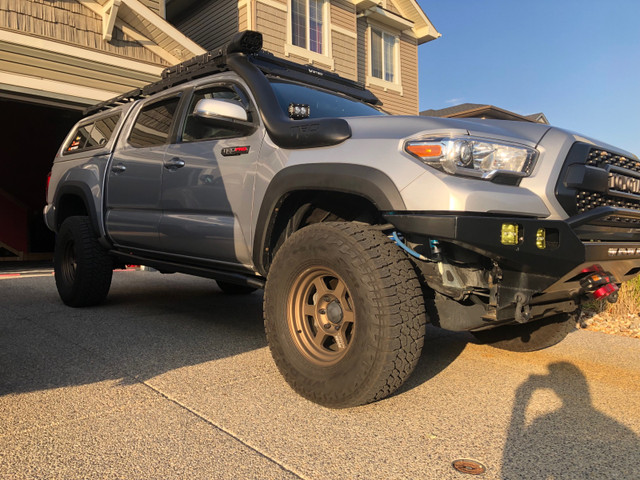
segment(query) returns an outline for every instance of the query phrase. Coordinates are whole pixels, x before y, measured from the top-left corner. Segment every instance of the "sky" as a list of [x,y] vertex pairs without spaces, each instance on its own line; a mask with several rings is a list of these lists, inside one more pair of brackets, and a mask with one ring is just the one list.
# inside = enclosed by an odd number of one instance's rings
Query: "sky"
[[551,124],[606,142],[640,156],[640,0],[417,0],[442,37],[419,46],[419,72],[420,110],[445,108],[462,103],[489,104],[524,115],[543,112]]

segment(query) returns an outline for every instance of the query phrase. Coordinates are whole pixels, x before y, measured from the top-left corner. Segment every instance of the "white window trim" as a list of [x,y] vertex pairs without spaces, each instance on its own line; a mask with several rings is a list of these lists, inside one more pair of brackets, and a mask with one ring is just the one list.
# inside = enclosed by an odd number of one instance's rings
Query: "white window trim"
[[292,40],[292,22],[291,15],[292,9],[291,0],[288,0],[287,7],[287,39],[284,48],[286,56],[294,55],[302,58],[308,61],[312,64],[319,64],[322,66],[328,67],[332,70],[335,70],[335,63],[332,54],[332,49],[330,13],[330,0],[323,0],[323,29],[322,33],[323,37],[323,47],[324,53],[321,54],[299,46],[293,45]]
[[[367,65],[366,86],[373,85],[384,89],[384,91],[391,91],[396,92],[403,96],[403,91],[401,78],[400,51],[400,35],[372,22],[368,22],[367,31],[367,43],[368,47],[367,56]],[[395,37],[394,56],[393,60],[394,70],[394,81],[392,82],[372,76],[372,30],[375,29]],[[384,65],[384,57],[382,61]]]

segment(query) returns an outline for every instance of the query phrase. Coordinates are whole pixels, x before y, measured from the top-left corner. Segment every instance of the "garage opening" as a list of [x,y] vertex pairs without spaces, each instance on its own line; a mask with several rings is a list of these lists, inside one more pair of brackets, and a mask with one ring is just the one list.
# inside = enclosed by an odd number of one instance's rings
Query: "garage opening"
[[55,235],[46,228],[42,215],[43,208],[46,203],[45,194],[47,179],[56,152],[69,130],[82,116],[80,107],[68,107],[43,104],[33,101],[4,97],[0,95],[0,111],[3,117],[2,127],[0,131],[0,242],[0,261],[25,260],[46,260],[51,258],[54,247]]

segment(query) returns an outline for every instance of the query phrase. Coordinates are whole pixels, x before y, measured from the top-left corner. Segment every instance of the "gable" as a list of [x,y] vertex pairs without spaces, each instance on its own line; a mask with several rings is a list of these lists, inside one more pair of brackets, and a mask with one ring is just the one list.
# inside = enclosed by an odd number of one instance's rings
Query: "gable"
[[[83,105],[94,103],[157,80],[164,68],[204,52],[198,45],[188,39],[138,0],[102,0],[102,4],[92,0],[71,0],[56,2],[45,0],[2,0],[0,4],[0,92],[17,93],[31,98],[58,99],[62,101]],[[108,38],[104,28],[110,28]]]
[[144,47],[162,58],[170,64],[178,63],[205,52],[201,47],[191,40],[153,11],[147,7],[139,0],[76,0],[101,18],[101,27],[98,31],[102,33],[103,40],[108,41],[112,38],[114,29],[119,28],[134,39]]

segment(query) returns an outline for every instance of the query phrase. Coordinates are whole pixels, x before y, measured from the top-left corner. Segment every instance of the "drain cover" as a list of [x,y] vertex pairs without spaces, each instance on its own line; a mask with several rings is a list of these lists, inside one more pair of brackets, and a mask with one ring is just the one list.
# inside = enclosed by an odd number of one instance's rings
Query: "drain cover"
[[458,471],[462,473],[470,474],[474,475],[478,475],[482,474],[486,472],[485,466],[478,462],[474,460],[468,459],[459,459],[452,462],[452,466]]

